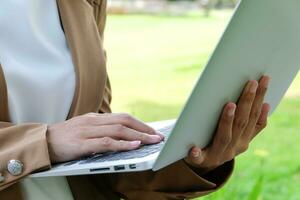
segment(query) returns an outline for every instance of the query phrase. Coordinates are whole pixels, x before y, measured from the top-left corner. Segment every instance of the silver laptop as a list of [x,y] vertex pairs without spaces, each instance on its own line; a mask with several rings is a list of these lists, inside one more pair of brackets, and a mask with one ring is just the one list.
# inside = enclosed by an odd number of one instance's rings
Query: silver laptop
[[107,173],[153,170],[158,170],[186,157],[191,147],[195,145],[203,148],[208,145],[213,136],[220,114],[225,103],[229,101],[236,102],[246,82],[250,79],[258,79],[263,75],[269,75],[272,80],[266,98],[266,102],[270,103],[273,112],[283,97],[298,72],[300,65],[300,10],[300,0],[242,0],[238,6],[228,26],[203,72],[177,121],[158,122],[151,125],[167,135],[165,142],[153,145],[146,145],[137,150],[122,152],[113,152],[98,154],[53,166],[51,170],[31,175],[32,177],[63,176],[86,174]]

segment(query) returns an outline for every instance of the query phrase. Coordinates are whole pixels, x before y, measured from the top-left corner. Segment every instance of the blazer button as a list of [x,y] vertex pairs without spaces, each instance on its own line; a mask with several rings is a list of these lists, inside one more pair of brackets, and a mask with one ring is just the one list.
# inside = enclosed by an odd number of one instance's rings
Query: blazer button
[[17,160],[10,160],[7,165],[7,169],[10,174],[14,176],[18,176],[18,175],[22,174],[23,170],[23,163],[21,161]]
[[1,172],[0,175],[0,183],[4,182],[5,179],[3,175],[2,174]]

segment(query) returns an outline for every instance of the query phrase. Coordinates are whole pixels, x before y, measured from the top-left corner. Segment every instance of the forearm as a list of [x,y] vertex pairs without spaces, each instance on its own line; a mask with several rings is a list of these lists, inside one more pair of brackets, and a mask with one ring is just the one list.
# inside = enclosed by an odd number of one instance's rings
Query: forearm
[[206,195],[222,187],[229,178],[233,171],[234,161],[229,162],[204,175],[192,170],[184,161],[180,161],[157,172],[150,171],[144,172],[119,174],[112,178],[114,181],[114,185],[116,192],[121,193],[125,199],[135,200],[143,196],[143,199],[178,199],[193,198]]

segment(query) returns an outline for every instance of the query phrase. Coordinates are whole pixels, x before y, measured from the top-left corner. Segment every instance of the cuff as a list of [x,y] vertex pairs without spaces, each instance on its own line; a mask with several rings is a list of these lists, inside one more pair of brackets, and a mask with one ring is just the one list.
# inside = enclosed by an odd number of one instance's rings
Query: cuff
[[126,173],[118,175],[115,183],[117,192],[122,194],[122,196],[126,199],[134,200],[143,197],[143,199],[178,199],[193,198],[206,195],[222,187],[229,178],[233,170],[234,162],[231,161],[202,176],[198,174],[193,170],[182,160],[181,160],[159,171],[155,172],[150,171],[133,173]]
[[[51,166],[48,150],[46,136],[47,129],[47,125],[41,124],[29,124],[23,125],[12,126],[0,129],[0,172],[4,178],[0,184],[0,190],[1,190],[16,182],[23,177],[37,170],[46,169]],[[15,160],[19,161],[21,168],[17,169],[21,173],[17,175],[14,175],[8,171],[8,161]]]

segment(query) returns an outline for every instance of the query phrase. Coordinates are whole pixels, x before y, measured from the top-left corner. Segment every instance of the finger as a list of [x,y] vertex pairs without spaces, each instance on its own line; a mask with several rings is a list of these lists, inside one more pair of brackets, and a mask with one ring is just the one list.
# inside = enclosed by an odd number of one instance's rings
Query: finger
[[205,160],[205,166],[217,166],[218,164],[223,162],[220,157],[221,157],[229,144],[230,144],[231,140],[232,128],[236,106],[234,103],[228,103],[224,108],[221,116],[220,119],[218,127],[217,132],[214,138],[211,146],[201,151],[201,149],[197,147],[193,147],[190,152],[188,157],[187,158],[188,162],[192,165],[199,165],[203,163]]
[[270,109],[270,105],[268,103],[264,103],[262,107],[262,111],[260,116],[257,122],[256,127],[254,133],[252,137],[252,139],[257,136],[258,132],[259,133],[267,126],[268,116]]
[[139,120],[128,114],[124,113],[119,113],[121,114],[112,114],[118,118],[114,120],[117,120],[115,121],[121,123],[121,124],[126,126],[137,131],[145,133],[152,135],[156,135],[160,136],[162,140],[165,139],[165,136],[159,132],[154,129],[143,122]]
[[234,121],[233,128],[232,142],[234,146],[235,145],[239,138],[243,133],[248,124],[249,120],[249,118],[253,102],[255,98],[257,89],[258,87],[258,82],[254,80],[251,81],[249,81],[242,94],[238,102]]
[[121,124],[128,127],[138,131],[143,132],[149,134],[155,135],[156,134],[163,138],[164,138],[164,136],[151,127],[139,120],[135,118],[128,114],[124,113],[104,114],[95,114],[97,113],[90,115],[93,117],[94,115],[94,119],[91,120],[92,124],[99,126],[100,125],[106,125]]
[[202,150],[198,147],[193,147],[189,152],[188,157],[187,155],[186,161],[192,166],[196,166],[194,167],[201,165],[203,162],[205,158],[204,157]]
[[226,149],[231,142],[232,138],[232,131],[235,113],[237,106],[233,103],[228,103],[225,107],[221,116],[218,127],[217,132],[215,136],[211,147],[209,147],[209,154],[216,158],[219,157],[215,155],[222,155],[222,154]]
[[267,90],[269,83],[270,78],[267,76],[263,76],[260,81],[259,84],[257,91],[256,96],[253,103],[252,108],[249,119],[249,124],[248,122],[247,130],[244,132],[247,134],[246,137],[250,136],[255,128],[262,111],[262,107],[263,103]]
[[144,144],[150,144],[159,143],[162,139],[160,136],[156,135],[150,135],[146,133],[140,132],[122,125],[118,124],[116,125],[107,125],[95,127],[92,127],[83,135],[87,138],[94,138],[109,137],[120,140],[133,141],[137,140],[142,142]]
[[103,153],[113,151],[113,152],[118,151],[124,151],[133,150],[139,148],[141,144],[141,141],[119,141],[108,137],[103,137],[105,138],[98,138],[85,140],[82,150],[84,155],[90,155],[94,153]]

